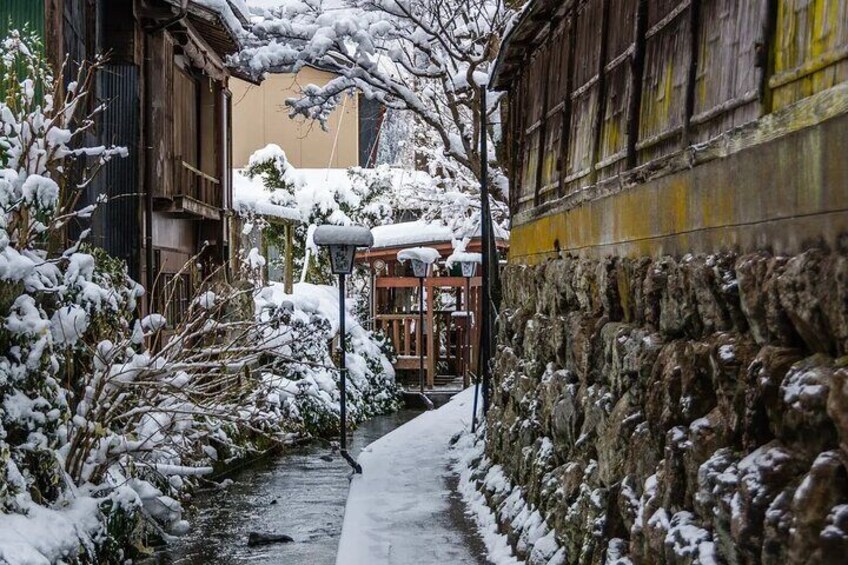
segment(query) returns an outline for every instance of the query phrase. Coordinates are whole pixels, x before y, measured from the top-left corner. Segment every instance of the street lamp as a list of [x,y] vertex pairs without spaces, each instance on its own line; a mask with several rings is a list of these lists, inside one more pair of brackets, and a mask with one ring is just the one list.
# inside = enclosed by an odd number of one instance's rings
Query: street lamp
[[339,276],[339,319],[340,373],[340,444],[342,457],[349,463],[356,473],[362,473],[362,468],[349,454],[347,450],[346,401],[346,348],[345,339],[346,335],[345,282],[345,277],[352,273],[355,255],[357,247],[371,247],[373,243],[373,237],[369,229],[361,226],[343,226],[323,225],[316,228],[312,238],[316,245],[329,248],[332,272]]
[[[471,333],[470,289],[470,281],[476,274],[478,264],[482,263],[482,254],[478,253],[458,252],[454,252],[446,261],[446,266],[450,269],[454,264],[459,263],[461,267],[463,277],[465,278],[465,300],[466,334],[465,339],[466,361],[466,376],[468,372],[467,366],[470,365]],[[475,389],[473,405],[472,422],[472,432],[476,431],[477,402],[479,387],[479,377],[475,381]]]
[[419,279],[419,317],[420,339],[418,344],[419,356],[419,372],[420,392],[422,399],[432,409],[432,403],[424,393],[425,382],[424,371],[424,350],[423,346],[424,336],[424,280],[429,274],[432,264],[436,262],[441,256],[440,252],[434,248],[424,247],[418,247],[401,250],[397,255],[398,260],[402,262],[409,260],[411,261],[414,275]]

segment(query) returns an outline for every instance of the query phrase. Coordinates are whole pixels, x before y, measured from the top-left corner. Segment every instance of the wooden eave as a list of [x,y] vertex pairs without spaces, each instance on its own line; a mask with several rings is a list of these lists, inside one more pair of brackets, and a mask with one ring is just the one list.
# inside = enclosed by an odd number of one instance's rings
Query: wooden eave
[[221,220],[222,216],[222,210],[216,207],[186,195],[178,194],[170,198],[157,198],[156,205],[156,210],[176,217],[194,219],[200,219]]
[[188,19],[191,24],[214,50],[221,59],[227,58],[227,56],[236,52],[241,48],[237,37],[230,32],[227,27],[222,21],[219,15],[204,8],[200,11],[196,5],[190,4]]
[[201,69],[207,76],[219,81],[225,80],[230,74],[222,59],[214,48],[206,42],[203,35],[188,21],[184,21],[180,28],[171,30],[172,34],[177,41],[182,52],[194,67]]
[[532,0],[503,40],[498,57],[495,62],[490,85],[493,90],[508,90],[515,77],[524,66],[528,55],[539,45],[544,42],[551,27],[559,23],[576,0]]

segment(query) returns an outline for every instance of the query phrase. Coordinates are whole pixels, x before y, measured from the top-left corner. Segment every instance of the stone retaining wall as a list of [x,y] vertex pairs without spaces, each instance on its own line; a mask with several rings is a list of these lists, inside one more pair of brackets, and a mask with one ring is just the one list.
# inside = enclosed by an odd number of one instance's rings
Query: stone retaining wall
[[[483,469],[476,475],[482,488],[491,467],[504,474],[510,488],[488,489],[489,500],[503,519],[510,489],[518,488],[526,506],[552,530],[544,544],[558,543],[556,562],[581,563],[844,563],[848,545],[848,255],[815,250],[787,259],[763,254],[603,260],[561,258],[533,267],[511,265],[506,268],[504,305],[499,326],[499,349]],[[501,520],[504,531],[526,526]],[[532,544],[522,543],[522,557],[533,554]],[[540,564],[554,551],[536,551]]]

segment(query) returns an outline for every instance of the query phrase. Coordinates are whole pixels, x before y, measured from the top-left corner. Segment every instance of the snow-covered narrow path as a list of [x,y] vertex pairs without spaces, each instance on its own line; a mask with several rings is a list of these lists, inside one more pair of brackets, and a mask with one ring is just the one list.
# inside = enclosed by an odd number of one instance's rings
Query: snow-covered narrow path
[[457,524],[455,501],[452,509],[452,493],[450,441],[454,435],[470,426],[473,389],[467,389],[440,409],[425,413],[366,447],[359,459],[364,474],[352,478],[336,565],[425,565],[429,564],[450,565],[486,563],[479,548],[473,548],[474,532],[464,531],[462,524]]

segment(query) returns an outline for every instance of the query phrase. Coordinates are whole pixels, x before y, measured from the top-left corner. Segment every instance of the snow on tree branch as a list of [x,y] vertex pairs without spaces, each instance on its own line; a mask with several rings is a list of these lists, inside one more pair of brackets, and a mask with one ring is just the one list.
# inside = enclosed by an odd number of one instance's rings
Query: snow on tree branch
[[[425,132],[430,150],[423,157],[431,161],[453,161],[447,168],[436,162],[438,175],[464,192],[470,179],[479,182],[481,173],[480,138],[480,86],[486,84],[503,33],[515,11],[502,0],[284,0],[277,9],[256,9],[248,46],[239,54],[235,63],[257,78],[266,72],[296,72],[308,64],[337,73],[337,77],[323,86],[309,85],[303,89],[301,97],[285,101],[292,114],[325,121],[346,92],[357,91],[393,110],[410,112],[415,118],[418,129]],[[501,174],[495,165],[493,151],[486,157],[492,165],[490,177],[497,198],[503,201]],[[496,98],[485,108],[490,117],[498,116],[499,106]],[[494,139],[495,127],[485,133]]]

